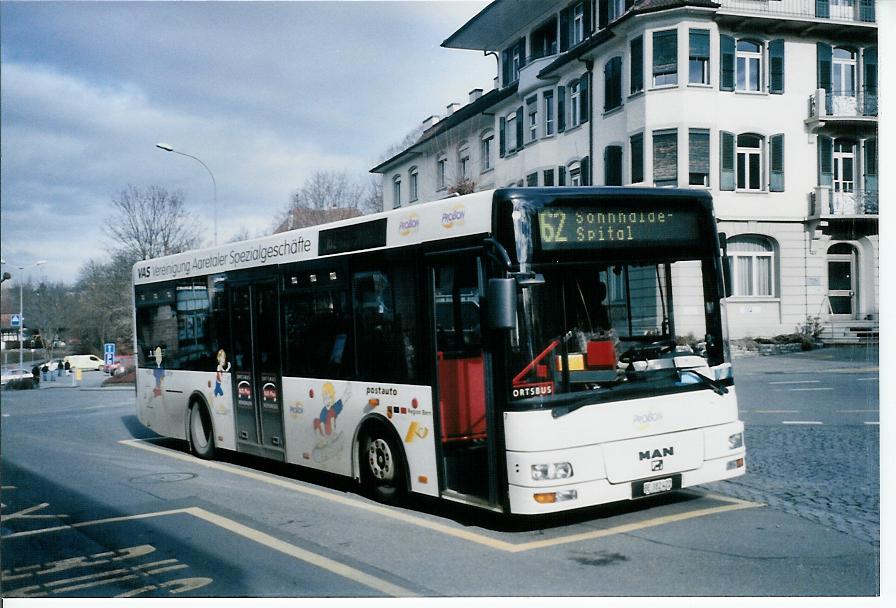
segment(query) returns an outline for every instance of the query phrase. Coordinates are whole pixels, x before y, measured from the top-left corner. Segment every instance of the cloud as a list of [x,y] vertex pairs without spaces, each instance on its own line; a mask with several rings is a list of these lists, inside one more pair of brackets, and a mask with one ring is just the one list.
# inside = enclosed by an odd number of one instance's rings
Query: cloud
[[200,230],[211,236],[212,187],[206,171],[193,160],[159,151],[154,144],[163,141],[202,159],[216,177],[220,241],[246,227],[252,235],[267,227],[305,177],[317,170],[338,169],[364,179],[382,152],[411,131],[427,114],[444,113],[445,104],[464,99],[469,88],[490,86],[495,61],[472,52],[441,49],[439,43],[485,4],[448,2],[293,2],[277,3],[0,3],[2,138],[0,145],[3,256],[19,262],[52,257],[45,271],[54,278],[73,280],[78,268],[91,257],[102,258],[110,248],[101,226],[108,221],[110,195],[130,184],[182,189]]

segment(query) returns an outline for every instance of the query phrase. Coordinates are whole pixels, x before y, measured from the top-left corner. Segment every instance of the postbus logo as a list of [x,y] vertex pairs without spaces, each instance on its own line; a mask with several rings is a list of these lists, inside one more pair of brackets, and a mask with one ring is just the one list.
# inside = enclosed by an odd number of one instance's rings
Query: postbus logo
[[458,204],[451,208],[451,210],[443,212],[441,218],[441,223],[444,228],[449,229],[453,228],[456,225],[460,225],[464,224],[465,218],[465,208],[463,204]]
[[399,221],[399,234],[402,236],[407,236],[410,234],[418,232],[420,224],[419,216],[415,213],[409,214]]

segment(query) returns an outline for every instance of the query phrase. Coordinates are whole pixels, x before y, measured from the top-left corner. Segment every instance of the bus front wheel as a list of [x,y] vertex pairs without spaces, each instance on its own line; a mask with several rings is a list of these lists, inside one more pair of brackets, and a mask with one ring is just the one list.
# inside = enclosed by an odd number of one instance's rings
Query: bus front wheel
[[215,451],[215,442],[211,417],[205,405],[197,402],[193,404],[190,410],[190,444],[193,452],[199,457],[203,459],[212,459]]
[[360,446],[361,481],[366,492],[378,501],[389,504],[397,502],[406,492],[406,478],[404,458],[400,448],[395,441],[391,433],[385,430],[382,425],[378,424],[369,428],[362,438]]

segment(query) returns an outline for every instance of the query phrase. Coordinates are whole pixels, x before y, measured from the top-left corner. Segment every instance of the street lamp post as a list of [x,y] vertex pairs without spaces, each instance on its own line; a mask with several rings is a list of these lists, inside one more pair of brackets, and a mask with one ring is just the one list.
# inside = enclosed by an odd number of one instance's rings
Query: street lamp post
[[[23,353],[24,349],[23,344],[24,320],[23,307],[23,277],[19,276],[19,289],[20,293],[19,310],[20,323],[19,326],[19,369],[23,369]],[[21,272],[28,268],[35,267],[45,264],[47,260],[41,260],[32,264],[23,266],[13,265],[16,268]],[[7,262],[4,260],[0,260],[4,264]]]
[[171,152],[194,159],[202,165],[208,173],[211,178],[213,185],[214,204],[213,213],[214,246],[217,246],[217,190],[216,181],[213,174],[207,165],[200,159],[195,156],[176,150],[170,144],[164,143],[157,143],[156,147],[167,152]]

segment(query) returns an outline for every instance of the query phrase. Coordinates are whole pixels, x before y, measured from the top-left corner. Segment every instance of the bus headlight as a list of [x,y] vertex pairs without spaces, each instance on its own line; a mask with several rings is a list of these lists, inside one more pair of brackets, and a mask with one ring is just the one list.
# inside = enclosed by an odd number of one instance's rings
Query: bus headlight
[[743,447],[744,443],[743,438],[743,434],[744,433],[740,432],[729,436],[728,441],[729,445],[729,449],[737,449]]
[[566,479],[573,476],[573,469],[571,463],[567,462],[561,463],[531,465],[531,473],[532,479],[536,481],[556,479]]

